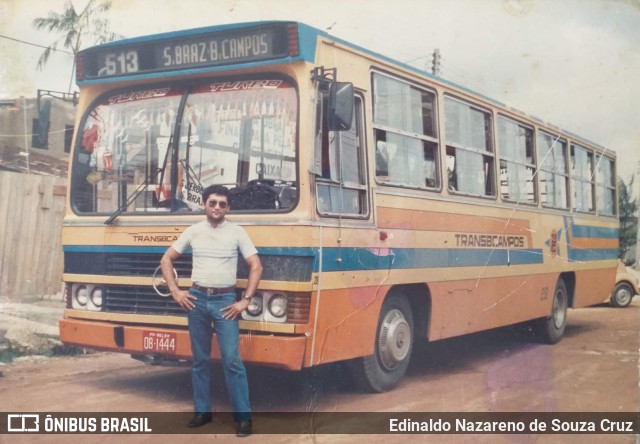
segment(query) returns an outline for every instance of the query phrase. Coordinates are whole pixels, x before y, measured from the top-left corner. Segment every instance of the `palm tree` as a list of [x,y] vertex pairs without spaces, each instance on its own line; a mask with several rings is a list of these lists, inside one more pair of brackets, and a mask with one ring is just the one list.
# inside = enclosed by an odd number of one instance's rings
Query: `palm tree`
[[[113,40],[117,37],[114,33],[109,32],[109,21],[106,15],[111,7],[111,1],[89,0],[83,10],[78,15],[72,3],[68,0],[61,13],[50,11],[47,17],[34,18],[33,25],[38,31],[43,29],[60,34],[54,42],[45,49],[38,61],[37,67],[40,71],[47,63],[52,52],[57,50],[59,44],[73,53],[74,59],[77,53],[83,48],[83,44],[98,44]],[[73,62],[69,87],[69,92],[71,92],[75,67]]]

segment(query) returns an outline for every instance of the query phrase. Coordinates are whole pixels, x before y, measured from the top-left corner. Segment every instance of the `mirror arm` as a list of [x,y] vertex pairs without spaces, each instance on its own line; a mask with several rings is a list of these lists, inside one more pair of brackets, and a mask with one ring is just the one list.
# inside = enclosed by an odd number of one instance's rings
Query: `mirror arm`
[[316,67],[311,71],[311,80],[318,83],[323,87],[327,88],[330,83],[337,81],[337,68],[331,68],[329,69],[322,66]]

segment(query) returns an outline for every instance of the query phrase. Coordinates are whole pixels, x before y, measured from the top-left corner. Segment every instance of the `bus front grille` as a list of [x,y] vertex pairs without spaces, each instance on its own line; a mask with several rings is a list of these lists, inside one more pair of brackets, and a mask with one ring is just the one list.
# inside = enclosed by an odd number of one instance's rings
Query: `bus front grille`
[[[186,316],[187,312],[174,301],[172,297],[162,297],[157,294],[152,287],[117,285],[108,285],[103,287],[103,302],[102,311],[105,312],[150,315],[179,316]],[[287,316],[289,323],[305,324],[309,321],[310,303],[310,295],[306,293],[291,293],[289,297]]]
[[120,286],[110,285],[105,287],[103,306],[103,311],[109,312],[138,314],[155,315],[186,316],[186,311],[182,308],[170,297],[160,297],[151,287],[127,286]]
[[[106,257],[106,273],[110,275],[126,276],[130,275],[141,276],[152,276],[160,264],[162,254],[108,254]],[[191,255],[185,255],[174,261],[174,267],[180,276],[185,277],[191,275]]]

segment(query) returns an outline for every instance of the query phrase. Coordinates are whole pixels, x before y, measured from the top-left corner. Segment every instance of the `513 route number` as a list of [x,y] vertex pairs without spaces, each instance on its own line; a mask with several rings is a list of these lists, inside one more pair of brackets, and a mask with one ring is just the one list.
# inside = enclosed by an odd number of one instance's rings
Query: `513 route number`
[[115,53],[109,53],[105,54],[104,65],[102,72],[103,75],[112,75],[130,73],[134,73],[139,71],[138,55],[137,51],[132,50],[128,51],[123,51]]

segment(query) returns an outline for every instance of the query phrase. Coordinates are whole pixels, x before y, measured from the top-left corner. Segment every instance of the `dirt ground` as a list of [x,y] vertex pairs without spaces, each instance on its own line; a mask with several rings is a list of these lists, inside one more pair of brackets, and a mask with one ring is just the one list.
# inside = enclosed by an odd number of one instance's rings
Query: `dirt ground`
[[[566,335],[558,345],[548,346],[529,341],[521,328],[506,328],[429,344],[417,344],[407,376],[394,391],[378,394],[359,393],[351,388],[340,364],[298,373],[252,366],[248,367],[252,405],[256,412],[637,412],[639,405],[640,298],[636,298],[629,308],[615,309],[605,305],[570,311]],[[3,412],[182,412],[188,420],[192,408],[189,367],[149,367],[125,355],[100,352],[69,356],[56,355],[41,347],[40,352],[47,356],[18,358],[0,367],[0,398]],[[556,434],[442,435],[400,436],[314,434],[312,428],[305,434],[283,435],[260,435],[258,422],[256,432],[249,440],[282,443],[299,442],[328,443],[384,441],[389,442],[435,442],[470,443],[481,442],[514,443],[638,443],[635,435],[560,435]],[[212,425],[203,427],[200,435],[0,435],[0,443],[27,442],[168,442],[226,440],[237,439]],[[62,312],[62,303],[53,301],[40,301],[29,307],[4,303],[0,308],[0,329],[5,337],[31,330],[36,337],[45,337]],[[228,411],[229,406],[220,368],[214,365],[213,397],[217,413]]]
[[32,356],[50,356],[57,352],[61,345],[59,338],[58,321],[63,316],[64,304],[61,296],[53,296],[45,298],[9,298],[0,296],[0,372],[2,368],[2,364],[17,359],[18,361],[32,359]]

